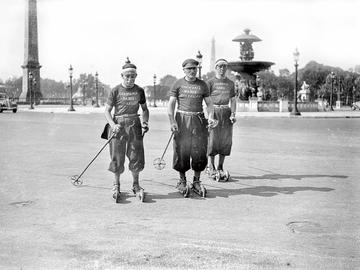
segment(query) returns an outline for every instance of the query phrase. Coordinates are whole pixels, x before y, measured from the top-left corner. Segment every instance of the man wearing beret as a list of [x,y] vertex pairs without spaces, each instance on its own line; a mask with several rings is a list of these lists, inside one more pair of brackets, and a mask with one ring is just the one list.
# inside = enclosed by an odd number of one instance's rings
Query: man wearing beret
[[[148,129],[149,112],[147,107],[144,89],[135,84],[135,80],[137,76],[137,67],[128,60],[122,68],[122,83],[114,88],[110,93],[106,103],[105,116],[115,136],[110,143],[110,153],[111,161],[109,167],[109,171],[113,172],[115,176],[113,197],[118,203],[120,199],[120,176],[124,171],[125,154],[129,161],[129,169],[132,173],[133,179],[133,191],[141,201],[144,199],[144,190],[139,184],[139,173],[143,170],[145,162],[144,155],[143,139],[142,128],[146,133]],[[141,123],[138,112],[140,106],[142,110],[142,123]],[[112,117],[111,112],[114,107],[114,114]]]
[[[209,174],[214,177],[217,176],[217,180],[223,180],[227,181],[229,178],[229,173],[224,174],[223,163],[224,165],[225,156],[229,156],[231,152],[232,142],[232,129],[233,124],[236,120],[235,116],[236,108],[236,98],[234,82],[227,78],[226,74],[228,63],[225,59],[218,59],[215,63],[215,77],[207,81],[209,87],[210,95],[214,105],[214,119],[218,120],[218,125],[213,129],[209,131],[208,154],[210,158]],[[217,168],[218,174],[216,174],[215,161],[215,155],[219,155],[218,165]]]
[[[177,185],[178,190],[186,197],[188,192],[186,176],[186,172],[190,169],[194,170],[194,174],[192,188],[195,192],[204,197],[206,193],[205,188],[200,183],[200,174],[206,168],[207,162],[207,139],[208,135],[207,124],[213,125],[213,107],[212,102],[209,96],[209,91],[208,87],[204,81],[196,77],[199,62],[193,59],[186,59],[182,65],[185,77],[176,81],[170,91],[170,96],[168,108],[168,113],[172,132],[174,132],[174,141],[173,146],[174,150],[173,157],[173,168],[180,173],[180,179]],[[207,120],[204,115],[202,105],[204,99],[209,113],[209,119]],[[176,114],[175,111],[176,102],[177,103]]]

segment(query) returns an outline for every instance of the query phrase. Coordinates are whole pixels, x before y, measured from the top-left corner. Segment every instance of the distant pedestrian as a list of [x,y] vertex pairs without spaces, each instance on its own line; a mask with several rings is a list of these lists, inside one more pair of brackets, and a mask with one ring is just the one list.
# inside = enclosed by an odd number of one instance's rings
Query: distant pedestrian
[[[215,77],[207,81],[209,87],[210,95],[214,105],[214,119],[218,120],[218,124],[215,128],[211,129],[209,134],[208,153],[210,158],[209,171],[210,175],[217,180],[223,180],[227,181],[229,178],[229,173],[224,171],[224,165],[225,157],[230,155],[231,152],[233,131],[233,125],[236,121],[235,115],[236,113],[236,99],[235,86],[234,82],[227,78],[226,74],[228,63],[225,59],[218,59],[215,63],[215,70],[216,74]],[[215,155],[219,155],[218,165],[215,167]]]
[[[143,138],[142,129],[144,129],[144,132],[148,131],[149,112],[147,107],[144,89],[135,84],[135,80],[137,76],[137,67],[129,61],[122,67],[122,83],[114,88],[110,93],[105,108],[105,116],[113,131],[117,135],[110,141],[110,154],[111,160],[109,169],[115,176],[113,196],[117,203],[120,198],[120,176],[124,171],[125,154],[129,160],[129,170],[131,171],[133,179],[133,191],[142,201],[144,197],[144,190],[139,184],[139,174],[144,168],[145,161],[144,156]],[[137,112],[140,106],[142,110],[142,124]],[[114,114],[111,113],[114,107]]]
[[[168,107],[168,113],[172,132],[174,132],[174,139],[173,168],[180,173],[180,179],[177,185],[178,190],[187,197],[188,191],[186,172],[190,169],[194,170],[194,174],[192,186],[193,190],[200,195],[205,196],[206,192],[200,181],[201,172],[206,168],[207,162],[207,140],[208,134],[207,125],[213,125],[213,107],[212,102],[209,96],[209,91],[208,87],[204,81],[196,77],[198,65],[198,61],[191,59],[186,59],[182,65],[185,77],[176,81],[170,92],[170,97]],[[202,106],[204,100],[206,104],[209,112],[209,119],[205,118]],[[176,102],[177,103],[176,114],[175,111]]]

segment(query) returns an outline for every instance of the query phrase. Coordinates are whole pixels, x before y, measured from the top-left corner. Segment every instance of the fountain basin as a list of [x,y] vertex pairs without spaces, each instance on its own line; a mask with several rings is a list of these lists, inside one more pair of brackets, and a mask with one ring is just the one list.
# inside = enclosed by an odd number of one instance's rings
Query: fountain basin
[[269,68],[274,64],[273,62],[261,61],[236,61],[232,62],[228,62],[228,68],[233,71],[236,72],[241,73],[245,73],[251,75],[255,74],[257,72],[268,69]]

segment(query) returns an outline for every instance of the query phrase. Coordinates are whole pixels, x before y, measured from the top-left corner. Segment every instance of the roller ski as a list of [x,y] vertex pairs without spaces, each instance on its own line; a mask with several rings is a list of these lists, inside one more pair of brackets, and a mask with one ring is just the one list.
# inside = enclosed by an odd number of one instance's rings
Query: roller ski
[[230,173],[226,170],[225,171],[223,170],[217,170],[217,172],[215,176],[215,180],[218,182],[225,182],[229,181],[230,177]]
[[212,180],[219,182],[227,182],[230,178],[230,174],[226,169],[225,171],[220,169],[221,170],[216,170],[215,168],[207,167],[205,171]]
[[143,188],[138,185],[136,186],[134,186],[132,190],[134,194],[137,198],[139,201],[144,202],[145,197],[145,193]]
[[182,194],[184,198],[187,198],[189,196],[189,192],[190,192],[189,188],[186,183],[186,180],[181,180],[177,183],[176,187],[180,193],[181,194]]
[[114,200],[115,200],[116,203],[120,203],[121,200],[120,193],[121,195],[120,191],[120,187],[117,185],[116,184],[113,188],[113,195],[112,195]]
[[190,187],[193,192],[200,196],[204,198],[206,197],[207,191],[203,184],[198,180],[194,180]]
[[211,179],[215,181],[220,178],[219,171],[214,168],[215,167],[208,167],[210,166],[206,167],[205,172],[208,176]]

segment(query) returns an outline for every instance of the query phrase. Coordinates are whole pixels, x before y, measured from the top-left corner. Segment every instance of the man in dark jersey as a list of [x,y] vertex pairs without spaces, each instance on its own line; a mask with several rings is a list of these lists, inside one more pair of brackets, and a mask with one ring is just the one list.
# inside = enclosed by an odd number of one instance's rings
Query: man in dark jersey
[[[207,162],[207,137],[208,135],[207,124],[213,125],[213,107],[212,102],[209,96],[209,89],[205,82],[196,77],[197,69],[199,63],[193,59],[188,59],[183,62],[182,66],[185,74],[184,78],[177,80],[170,91],[170,96],[168,108],[168,113],[172,132],[174,132],[174,139],[173,168],[180,173],[180,179],[177,185],[178,190],[185,194],[187,192],[186,171],[192,168],[194,170],[193,187],[194,191],[200,195],[205,196],[205,191],[200,184],[200,173],[206,168]],[[209,119],[207,120],[204,115],[202,105],[204,99],[209,113]],[[175,106],[177,102],[177,109],[175,115]]]
[[[210,160],[210,167],[209,165],[210,174],[213,175],[216,170],[215,165],[215,156],[219,154],[219,159],[217,169],[221,178],[224,178],[224,171],[223,167],[225,156],[229,156],[231,152],[232,142],[232,126],[235,122],[236,102],[234,82],[227,78],[226,74],[228,62],[224,59],[218,59],[215,63],[215,68],[216,76],[213,78],[207,81],[209,87],[210,95],[214,105],[214,119],[218,120],[218,125],[209,132],[208,153]],[[227,172],[227,179],[224,180],[228,180],[229,175]]]
[[[109,171],[113,172],[115,176],[114,187],[114,192],[113,196],[117,203],[120,198],[120,176],[124,171],[125,154],[129,160],[129,169],[132,173],[133,179],[133,191],[142,201],[144,192],[139,183],[139,172],[143,170],[145,162],[144,153],[142,127],[146,133],[148,129],[149,112],[147,107],[144,89],[135,84],[135,79],[137,75],[136,66],[128,60],[122,68],[121,74],[123,81],[120,85],[116,86],[110,93],[106,103],[105,116],[111,127],[112,132],[117,135],[110,141],[110,153],[111,161],[109,167]],[[142,110],[142,123],[141,123],[138,112],[140,105]],[[114,114],[112,117],[111,112],[114,107]]]

